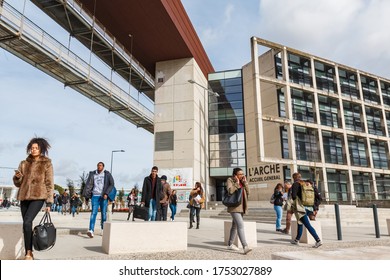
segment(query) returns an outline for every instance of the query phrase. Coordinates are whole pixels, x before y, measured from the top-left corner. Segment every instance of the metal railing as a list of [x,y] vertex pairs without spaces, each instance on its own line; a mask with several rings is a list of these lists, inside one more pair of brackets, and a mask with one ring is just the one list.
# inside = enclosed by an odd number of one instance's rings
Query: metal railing
[[149,122],[153,123],[155,114],[123,90],[78,56],[28,19],[6,2],[4,2],[2,7],[0,7],[0,24],[5,25],[12,30],[19,36],[33,44],[35,44],[43,48],[47,55],[58,62],[63,64],[73,72],[78,72],[79,75],[84,77],[88,83],[92,83],[98,87],[109,95],[125,106],[130,107]]

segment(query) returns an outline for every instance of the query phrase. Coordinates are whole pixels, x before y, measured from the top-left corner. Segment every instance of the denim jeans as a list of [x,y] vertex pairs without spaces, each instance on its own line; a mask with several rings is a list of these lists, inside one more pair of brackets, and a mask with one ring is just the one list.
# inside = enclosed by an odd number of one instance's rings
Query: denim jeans
[[148,220],[151,221],[155,221],[156,219],[156,215],[157,211],[156,207],[156,203],[155,199],[150,199],[149,206],[149,215]]
[[274,205],[274,209],[276,213],[276,229],[281,229],[281,224],[283,213],[283,211],[282,206]]
[[173,204],[171,204],[169,205],[171,212],[171,218],[173,221],[176,214],[176,210],[177,206]]
[[72,216],[74,217],[77,210],[77,206],[72,206],[71,209]]
[[99,207],[100,207],[101,215],[101,229],[103,229],[103,225],[106,220],[107,216],[107,213],[108,199],[104,199],[103,197],[98,195],[95,195],[91,197],[92,210],[90,218],[89,230],[94,231],[96,219]]
[[313,237],[316,241],[320,241],[320,239],[315,230],[311,225],[308,217],[309,213],[313,213],[310,211],[306,210],[306,213],[308,213],[299,220],[304,224],[298,224],[298,229],[297,233],[296,240],[300,240],[301,237],[303,232],[303,225],[306,227],[309,232]]
[[62,213],[62,205],[58,205],[57,208],[57,210],[58,214]]

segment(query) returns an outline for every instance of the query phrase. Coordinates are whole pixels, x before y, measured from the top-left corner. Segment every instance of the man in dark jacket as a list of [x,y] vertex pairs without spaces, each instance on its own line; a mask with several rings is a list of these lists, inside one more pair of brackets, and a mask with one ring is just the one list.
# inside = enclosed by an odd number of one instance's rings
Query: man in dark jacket
[[155,221],[156,219],[157,208],[160,208],[160,194],[162,191],[161,179],[157,176],[158,170],[158,166],[153,166],[150,175],[144,178],[143,186],[142,189],[142,193],[141,204],[149,208],[149,215],[148,217],[149,221]]
[[90,172],[83,191],[83,196],[87,199],[91,199],[92,210],[90,218],[89,229],[87,233],[90,238],[93,238],[94,234],[94,229],[99,206],[101,211],[101,228],[103,231],[103,225],[106,220],[107,215],[108,195],[114,187],[114,180],[110,172],[104,169],[104,163],[100,161],[97,165],[97,170]]

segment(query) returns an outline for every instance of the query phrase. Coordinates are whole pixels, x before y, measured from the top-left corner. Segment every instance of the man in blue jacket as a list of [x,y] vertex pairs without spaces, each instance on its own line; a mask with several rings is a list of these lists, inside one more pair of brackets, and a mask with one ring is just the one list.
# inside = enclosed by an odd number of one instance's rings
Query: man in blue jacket
[[101,228],[103,231],[103,225],[106,220],[106,216],[108,203],[108,195],[114,187],[114,180],[110,172],[104,169],[104,163],[100,161],[97,165],[97,170],[90,172],[83,191],[83,196],[88,199],[91,199],[92,210],[91,213],[89,227],[87,234],[90,238],[93,238],[96,219],[99,207],[101,211]]

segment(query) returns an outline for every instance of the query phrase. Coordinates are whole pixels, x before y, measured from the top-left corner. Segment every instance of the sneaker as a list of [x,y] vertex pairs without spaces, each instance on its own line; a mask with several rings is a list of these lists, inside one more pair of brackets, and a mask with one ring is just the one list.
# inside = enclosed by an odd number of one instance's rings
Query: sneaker
[[291,244],[295,245],[299,245],[299,240],[294,239],[294,240],[291,241]]
[[94,236],[94,234],[92,230],[89,230],[87,233],[87,235],[91,238],[95,237]]
[[253,249],[248,246],[244,246],[244,253],[245,255],[252,251],[252,250]]
[[321,240],[317,241],[316,240],[315,246],[314,244],[313,248],[317,248],[321,246],[322,244]]
[[239,249],[236,245],[232,244],[230,245],[228,245],[227,248],[229,250],[238,251]]
[[276,229],[276,232],[283,232],[282,229]]

